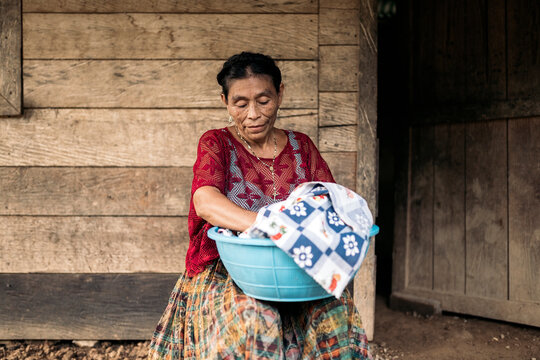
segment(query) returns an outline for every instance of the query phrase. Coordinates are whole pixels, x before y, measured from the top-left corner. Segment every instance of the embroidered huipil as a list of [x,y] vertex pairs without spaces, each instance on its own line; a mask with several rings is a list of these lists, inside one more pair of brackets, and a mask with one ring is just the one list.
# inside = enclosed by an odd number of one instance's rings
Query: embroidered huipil
[[[209,130],[200,138],[197,153],[197,159],[193,168],[193,177],[188,223],[190,240],[186,258],[186,269],[188,276],[192,276],[202,271],[205,266],[213,262],[219,255],[214,241],[207,237],[207,231],[213,226],[197,215],[193,203],[193,194],[201,186],[215,186],[233,202],[246,210],[257,211],[263,206],[286,199],[296,186],[302,183],[313,181],[335,182],[328,166],[309,137],[303,133],[292,131],[286,131],[288,143],[275,160],[275,179],[278,196],[274,202],[272,194],[273,188],[271,171],[246,149],[231,133],[227,128]],[[273,159],[260,158],[270,166]]]

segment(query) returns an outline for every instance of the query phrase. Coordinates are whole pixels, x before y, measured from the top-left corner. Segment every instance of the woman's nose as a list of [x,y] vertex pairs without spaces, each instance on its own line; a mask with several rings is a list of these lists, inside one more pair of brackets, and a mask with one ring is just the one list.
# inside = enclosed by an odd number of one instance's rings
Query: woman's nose
[[260,113],[258,108],[257,108],[256,104],[252,103],[248,105],[248,117],[252,119],[256,119],[258,118]]

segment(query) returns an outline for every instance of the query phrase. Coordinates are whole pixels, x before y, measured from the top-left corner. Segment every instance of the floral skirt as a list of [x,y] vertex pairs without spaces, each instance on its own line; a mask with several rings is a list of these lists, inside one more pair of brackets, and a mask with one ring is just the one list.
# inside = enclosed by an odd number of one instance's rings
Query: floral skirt
[[333,297],[314,301],[294,303],[278,303],[258,300],[246,295],[236,286],[220,261],[216,261],[202,272],[192,278],[182,275],[173,290],[166,309],[161,318],[154,333],[149,350],[149,359],[371,359],[368,349],[367,338],[361,324],[360,317],[349,294],[345,291],[339,301]]

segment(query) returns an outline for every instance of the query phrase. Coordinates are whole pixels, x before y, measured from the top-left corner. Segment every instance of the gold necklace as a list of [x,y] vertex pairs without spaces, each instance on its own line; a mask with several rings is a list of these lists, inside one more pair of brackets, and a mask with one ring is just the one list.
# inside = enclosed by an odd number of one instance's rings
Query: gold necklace
[[250,145],[241,135],[238,129],[239,128],[235,126],[235,127],[237,134],[241,140],[245,143],[247,147],[256,158],[271,171],[272,176],[273,190],[273,199],[276,200],[277,193],[275,181],[275,170],[274,168],[275,164],[275,160],[277,152],[277,141],[274,133],[273,135],[274,147],[274,152],[272,161],[272,165],[269,165],[262,161],[256,154]]

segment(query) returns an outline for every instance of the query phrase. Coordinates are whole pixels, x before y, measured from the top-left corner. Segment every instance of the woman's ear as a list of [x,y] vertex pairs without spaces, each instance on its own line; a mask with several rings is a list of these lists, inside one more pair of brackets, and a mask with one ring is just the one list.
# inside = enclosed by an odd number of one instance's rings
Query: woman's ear
[[284,89],[284,85],[282,82],[279,87],[278,98],[278,106],[280,106],[282,101]]
[[228,106],[228,102],[227,99],[223,93],[221,93],[221,99],[222,103],[226,106]]

